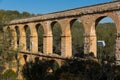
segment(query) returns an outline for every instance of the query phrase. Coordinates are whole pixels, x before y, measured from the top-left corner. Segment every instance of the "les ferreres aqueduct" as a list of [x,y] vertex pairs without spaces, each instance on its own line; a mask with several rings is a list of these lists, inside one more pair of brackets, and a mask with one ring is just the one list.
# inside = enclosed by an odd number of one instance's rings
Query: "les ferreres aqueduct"
[[[115,1],[117,2],[112,2],[101,4],[90,6],[73,9],[63,11],[52,13],[47,14],[24,19],[14,20],[5,26],[5,28],[8,27],[12,30],[13,30],[13,34],[15,43],[14,44],[14,48],[16,48],[19,46],[17,41],[17,37],[16,28],[19,29],[19,44],[23,46],[22,50],[20,51],[27,52],[27,47],[25,29],[27,27],[29,27],[31,33],[30,38],[31,43],[29,44],[33,44],[29,47],[31,47],[31,50],[29,52],[37,53],[38,51],[38,38],[37,27],[38,25],[42,25],[44,30],[43,41],[43,54],[50,55],[54,54],[53,51],[53,41],[52,28],[55,23],[59,23],[61,27],[62,32],[61,39],[61,55],[59,56],[66,57],[71,57],[72,55],[72,39],[70,27],[75,20],[80,20],[84,27],[85,32],[84,35],[84,47],[85,47],[87,47],[88,51],[84,48],[84,53],[87,54],[88,52],[92,52],[93,52],[96,57],[97,55],[97,45],[96,26],[99,22],[102,19],[106,17],[110,17],[114,22],[116,26],[117,33],[116,34],[117,38],[116,39],[116,52],[114,53],[119,54],[120,52],[120,38],[119,40],[120,34],[120,1]],[[90,45],[86,45],[89,41],[90,43]]]

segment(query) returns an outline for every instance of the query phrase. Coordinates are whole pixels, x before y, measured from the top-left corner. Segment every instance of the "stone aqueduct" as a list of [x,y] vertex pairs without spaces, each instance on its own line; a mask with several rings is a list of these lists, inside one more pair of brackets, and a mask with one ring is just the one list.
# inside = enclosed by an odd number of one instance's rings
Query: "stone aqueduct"
[[[22,49],[22,51],[25,51],[26,53],[26,41],[25,26],[29,27],[30,29],[31,34],[30,41],[35,44],[30,47],[32,47],[30,52],[38,52],[38,35],[36,30],[36,26],[38,25],[42,25],[44,30],[43,45],[43,53],[49,55],[49,54],[53,54],[53,43],[52,28],[53,24],[57,22],[58,23],[61,25],[62,34],[61,37],[61,56],[66,57],[71,57],[72,55],[72,47],[71,32],[70,27],[72,23],[76,20],[80,20],[82,23],[84,27],[85,32],[84,35],[84,46],[88,47],[89,49],[88,53],[89,52],[93,52],[95,56],[97,55],[96,32],[96,26],[100,20],[106,17],[110,17],[114,22],[116,26],[117,32],[118,35],[120,32],[120,1],[115,1],[117,2],[112,2],[106,3],[90,6],[73,9],[63,11],[52,13],[47,14],[39,16],[29,18],[16,20],[11,21],[10,23],[5,26],[5,28],[8,27],[13,30],[14,39],[15,43],[14,44],[14,48],[17,48],[18,44],[17,43],[17,38],[16,27],[19,29],[20,33],[19,43],[20,45],[24,45]],[[116,49],[116,53],[120,53],[120,39],[118,38],[116,38],[116,44],[117,48]],[[87,41],[88,42],[90,42],[90,45],[88,46],[86,46]],[[86,50],[85,51],[84,49],[85,53],[87,53]],[[119,37],[119,35],[116,36]]]

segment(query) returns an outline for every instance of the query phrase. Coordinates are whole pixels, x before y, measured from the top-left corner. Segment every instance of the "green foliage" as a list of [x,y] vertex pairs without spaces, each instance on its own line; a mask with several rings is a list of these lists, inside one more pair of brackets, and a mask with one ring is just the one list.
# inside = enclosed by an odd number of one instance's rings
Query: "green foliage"
[[42,25],[39,25],[35,28],[37,28],[38,38],[38,51],[43,52],[43,40],[44,30]]
[[10,70],[5,71],[3,75],[2,73],[2,78],[0,79],[5,80],[16,80],[17,76],[15,72],[13,70],[9,69]]
[[[16,63],[12,61],[16,59],[15,58],[18,52],[18,50],[15,50],[13,45],[14,43],[12,33],[14,31],[10,30],[9,26],[6,31],[2,32],[1,30],[0,35],[0,65],[1,71],[0,72],[3,73],[3,72],[6,68],[10,69],[17,64]],[[1,73],[0,76],[3,76]],[[9,75],[8,77],[10,77]],[[12,78],[11,80],[13,80]]]
[[62,32],[61,27],[59,23],[55,23],[52,28],[53,33],[52,31],[53,37],[53,53],[56,53],[60,55],[61,53],[61,38]]
[[97,39],[98,40],[104,40],[106,45],[104,46],[106,47],[101,47],[103,48],[98,47],[98,54],[99,54],[103,53],[105,57],[106,56],[113,57],[115,52],[115,39],[116,41],[115,37],[116,31],[117,33],[115,25],[112,23],[102,23],[98,25],[96,29]]
[[[72,80],[77,80],[75,79],[82,80],[119,80],[118,76],[120,76],[119,74],[120,68],[117,67],[120,67],[120,66],[112,65],[110,64],[112,63],[106,63],[108,64],[102,63],[104,64],[98,64],[100,63],[90,60],[84,61],[80,61],[74,60],[72,61],[68,61],[66,66],[66,64],[61,67],[61,68],[57,70],[59,70],[58,74],[59,72],[58,76],[60,76],[60,80],[69,80],[67,79]],[[71,77],[66,77],[69,76]]]
[[[67,64],[64,65],[59,69],[58,70],[59,75],[58,73],[57,75],[60,79],[61,80],[68,80],[69,78],[69,80],[98,80],[98,78],[100,66],[97,62],[91,61],[81,61],[74,60],[70,61],[67,61]],[[92,79],[90,78],[93,77],[94,76],[94,79],[92,78]],[[71,77],[66,77],[69,76]]]
[[72,60],[66,60],[65,64],[60,67],[59,68],[58,64],[54,61],[38,60],[37,58],[37,61],[33,62],[34,61],[28,62],[24,65],[24,66],[22,70],[24,78],[27,80],[119,80],[120,78],[120,66],[117,66],[110,62],[106,63],[99,64],[98,62],[91,60],[82,61],[81,59],[81,61],[76,59]]
[[71,30],[72,40],[72,51],[73,55],[80,54],[84,53],[83,52],[84,42],[84,38],[83,33],[84,35],[84,29],[82,23],[76,20],[71,26]]
[[0,47],[0,55],[1,59],[5,62],[9,62],[13,60],[14,53],[12,44],[14,44],[13,39],[12,41],[13,37],[12,34],[12,30],[10,30],[9,28],[4,32],[0,32],[1,38],[0,44],[1,42]]
[[30,50],[30,43],[31,45],[30,41],[30,37],[31,33],[30,32],[30,28],[27,26],[25,26],[26,38],[26,48],[29,52]]
[[4,10],[0,10],[0,31],[2,29],[3,25],[9,23],[11,20],[16,19],[24,18],[34,16],[34,14],[31,14],[27,12],[19,13],[18,11]]
[[[10,69],[14,66],[16,66],[16,65],[15,61],[14,63],[13,60],[18,59],[17,54],[20,50],[21,48],[21,47],[15,50],[13,45],[14,45],[13,37],[12,33],[13,31],[8,27],[6,31],[2,31],[4,30],[2,29],[4,24],[6,24],[10,22],[11,20],[16,19],[24,18],[34,16],[34,15],[27,12],[19,13],[18,11],[14,11],[6,10],[7,11],[3,10],[0,10],[0,73],[1,71],[0,78],[2,74],[2,73],[5,69],[5,67],[9,68]],[[17,39],[19,39],[19,34],[18,34]],[[31,36],[27,35],[27,39],[28,38]],[[18,65],[19,60],[17,60],[17,65]],[[28,30],[29,31],[28,29],[27,34],[29,34]],[[7,65],[7,66],[5,65],[6,63]],[[14,80],[16,79],[11,79]],[[16,32],[18,33],[18,31]],[[26,42],[28,42],[27,40]]]
[[31,61],[26,63],[23,68],[22,70],[23,76],[26,80],[53,80],[56,78],[53,76],[53,72],[54,74],[55,72],[59,67],[58,64],[54,61],[50,61],[44,60],[40,61],[37,57],[35,61],[36,62]]
[[[2,73],[5,69],[5,66],[3,65],[0,65],[0,79],[2,78]],[[3,63],[1,59],[0,62],[0,64],[2,64]]]

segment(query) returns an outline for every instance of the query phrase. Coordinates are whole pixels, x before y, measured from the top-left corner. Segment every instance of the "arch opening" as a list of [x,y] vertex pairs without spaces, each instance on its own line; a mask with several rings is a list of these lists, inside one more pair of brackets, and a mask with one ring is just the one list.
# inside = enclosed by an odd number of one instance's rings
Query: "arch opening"
[[19,41],[20,43],[19,39],[20,41],[20,32],[18,26],[15,26],[16,33],[17,35],[16,34],[17,38],[17,46],[19,46]]
[[28,25],[26,25],[24,26],[26,38],[26,49],[27,51],[31,51],[30,47],[31,49],[30,45],[31,47],[30,42],[31,44],[30,38],[31,34],[30,29]]
[[73,19],[70,23],[71,34],[72,38],[72,52],[73,56],[77,56],[82,57],[82,56],[84,53],[84,38],[83,33],[84,35],[84,29],[83,25],[79,19]]
[[27,55],[23,55],[23,57],[26,63],[27,60],[28,55],[27,57]]
[[7,38],[9,39],[6,39],[7,44],[11,46],[12,46],[14,42],[13,37],[14,33],[13,35],[13,30],[8,26],[6,30],[7,31],[5,31],[3,36],[5,37],[3,37],[4,39]]
[[41,24],[37,24],[36,27],[37,34],[38,42],[38,51],[43,53],[43,42],[44,30],[42,25]]
[[51,23],[52,32],[53,38],[53,53],[60,55],[61,55],[61,37],[62,33],[61,26],[58,22],[54,21],[56,22]]
[[[98,43],[97,46],[97,56],[100,61],[102,60],[113,59],[114,59],[115,52],[116,38],[115,33],[116,35],[117,31],[115,23],[112,19],[113,18],[111,18],[107,16],[105,16],[98,18],[96,21],[96,27],[95,25],[96,29],[97,43]],[[101,46],[99,41],[102,41],[102,45]],[[104,44],[105,41],[105,46]]]

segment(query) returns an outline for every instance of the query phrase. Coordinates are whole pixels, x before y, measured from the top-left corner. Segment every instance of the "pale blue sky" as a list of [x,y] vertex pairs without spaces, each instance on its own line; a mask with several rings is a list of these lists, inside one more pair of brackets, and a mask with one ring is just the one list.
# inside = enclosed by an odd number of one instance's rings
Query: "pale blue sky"
[[26,11],[31,13],[38,14],[42,14],[49,13],[53,12],[60,11],[64,10],[69,9],[80,7],[91,5],[102,3],[112,1],[110,0],[0,0],[0,9],[11,10],[16,10],[20,12]]

